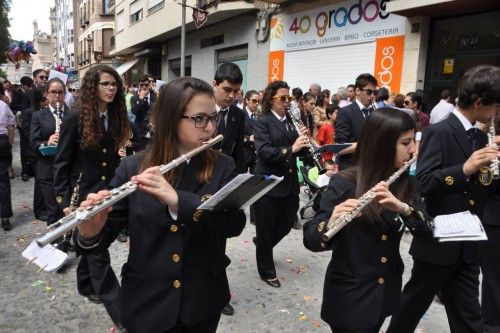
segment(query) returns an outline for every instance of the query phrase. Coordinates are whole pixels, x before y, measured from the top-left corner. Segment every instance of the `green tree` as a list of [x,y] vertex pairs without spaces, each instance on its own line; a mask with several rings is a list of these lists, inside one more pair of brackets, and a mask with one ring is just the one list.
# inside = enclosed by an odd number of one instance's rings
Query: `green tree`
[[10,9],[11,4],[11,0],[0,0],[0,63],[8,62],[6,58],[5,53],[10,43],[10,36],[8,28],[10,27],[9,17],[8,17]]

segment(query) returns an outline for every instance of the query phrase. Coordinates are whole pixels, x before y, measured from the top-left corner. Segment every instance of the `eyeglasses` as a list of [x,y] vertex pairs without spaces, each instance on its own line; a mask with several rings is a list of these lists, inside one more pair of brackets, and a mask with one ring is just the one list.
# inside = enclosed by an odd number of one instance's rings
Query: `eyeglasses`
[[105,82],[99,82],[98,84],[102,86],[103,88],[108,89],[117,87],[117,82],[103,81]]
[[287,95],[275,95],[277,96],[273,96],[272,99],[277,100],[279,99],[280,101],[285,102],[290,102],[292,101],[292,97]]
[[254,99],[250,99],[250,101],[256,104],[259,104],[260,102],[260,100]]
[[365,93],[368,95],[377,95],[378,91],[376,90],[368,89],[364,89],[364,88],[360,90],[367,92]]
[[47,92],[50,94],[53,95],[62,95],[66,93],[62,90],[51,90]]
[[149,83],[140,83],[139,86],[141,87],[145,87],[149,86]]
[[38,76],[38,78],[42,80],[47,80],[48,78],[48,76],[42,75]]
[[213,126],[217,126],[219,122],[220,117],[220,113],[215,112],[211,115],[210,116],[205,114],[193,116],[187,116],[183,115],[181,118],[193,120],[196,128],[206,128],[208,125],[208,123],[210,120]]

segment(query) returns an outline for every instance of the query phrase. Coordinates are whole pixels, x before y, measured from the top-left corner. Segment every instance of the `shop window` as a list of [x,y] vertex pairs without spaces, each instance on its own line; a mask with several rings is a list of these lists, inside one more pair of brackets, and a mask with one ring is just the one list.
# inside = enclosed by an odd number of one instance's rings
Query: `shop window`
[[[180,77],[181,62],[179,57],[175,59],[173,59],[169,60],[168,64],[169,68],[169,79],[172,79]],[[185,76],[191,76],[191,56],[186,56],[185,61]]]

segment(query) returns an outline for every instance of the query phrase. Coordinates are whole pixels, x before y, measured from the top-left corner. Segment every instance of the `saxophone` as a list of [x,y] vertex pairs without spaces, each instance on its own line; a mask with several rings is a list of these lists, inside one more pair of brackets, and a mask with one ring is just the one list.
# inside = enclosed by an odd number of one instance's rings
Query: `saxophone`
[[[491,162],[489,166],[490,174],[491,172],[491,177],[494,179],[500,179],[499,160],[498,158],[494,158]],[[495,116],[492,116],[490,126],[488,134],[488,141],[490,146],[497,147],[495,140],[496,133],[495,128]]]

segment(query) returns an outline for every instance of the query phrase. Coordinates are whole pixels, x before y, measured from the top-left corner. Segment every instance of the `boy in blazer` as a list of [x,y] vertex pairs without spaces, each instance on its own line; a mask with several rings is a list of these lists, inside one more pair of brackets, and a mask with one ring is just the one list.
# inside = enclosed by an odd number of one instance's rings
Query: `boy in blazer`
[[[483,203],[482,186],[479,182],[478,171],[498,155],[498,150],[487,145],[486,135],[474,127],[476,121],[488,122],[500,102],[500,68],[492,66],[477,66],[465,73],[459,85],[457,109],[452,112],[448,119],[431,126],[423,133],[417,164],[417,177],[430,216],[450,214],[468,210],[480,216],[480,208]],[[411,278],[404,287],[399,311],[392,319],[388,332],[413,332],[421,318],[430,305],[436,293],[441,290],[451,332],[483,332],[483,324],[479,303],[479,242],[474,241],[462,242],[439,242],[435,239],[426,239],[414,236],[410,250],[414,261]]]

